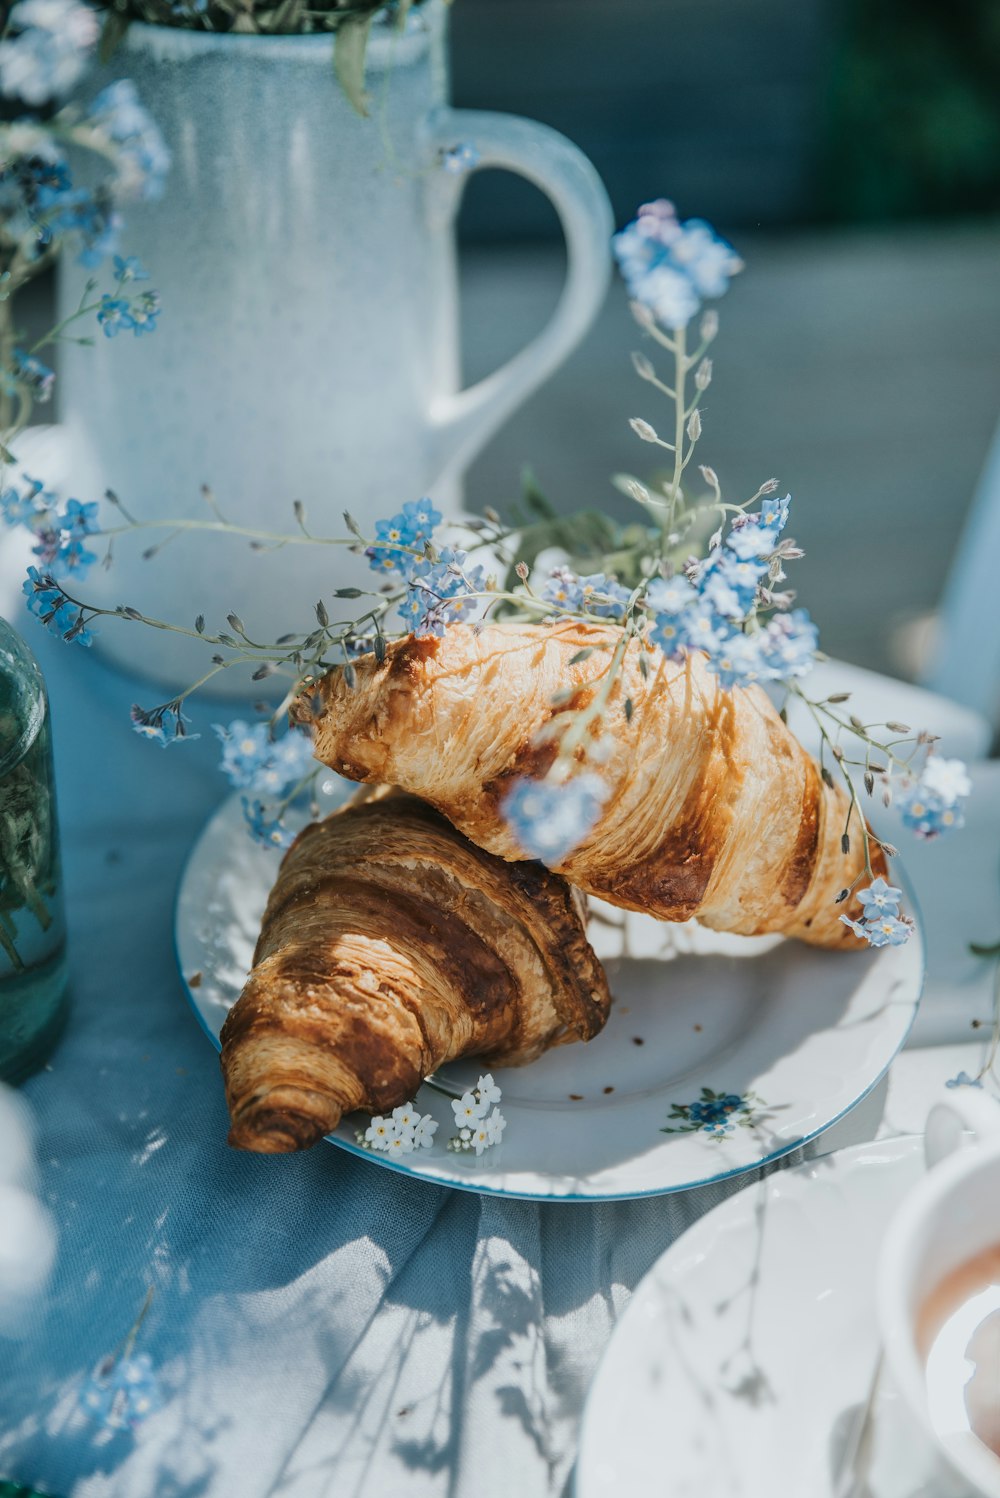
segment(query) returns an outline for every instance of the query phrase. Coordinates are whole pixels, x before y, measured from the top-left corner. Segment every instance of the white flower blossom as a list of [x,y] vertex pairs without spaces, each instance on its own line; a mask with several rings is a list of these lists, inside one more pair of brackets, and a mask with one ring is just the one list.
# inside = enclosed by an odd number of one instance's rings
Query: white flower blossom
[[390,1154],[403,1154],[412,1152],[414,1148],[414,1142],[412,1134],[397,1131],[390,1139],[385,1150]]
[[433,1137],[438,1128],[438,1123],[429,1115],[422,1115],[417,1120],[413,1134],[413,1140],[415,1145],[426,1148],[430,1148],[434,1141]]
[[487,1120],[482,1120],[472,1132],[470,1143],[478,1158],[493,1143]]
[[388,1119],[382,1116],[374,1116],[365,1134],[365,1141],[375,1150],[387,1150],[392,1142],[398,1135],[398,1129],[392,1119]]
[[405,1104],[393,1109],[392,1120],[400,1133],[412,1139],[419,1116],[412,1104]]
[[460,1127],[464,1125],[474,1125],[487,1111],[488,1105],[480,1100],[473,1091],[466,1091],[459,1100],[453,1100],[451,1104],[455,1117],[456,1124]]
[[493,1104],[498,1104],[501,1100],[502,1095],[501,1090],[495,1083],[492,1074],[488,1073],[480,1076],[475,1090],[481,1103],[487,1108]]
[[492,1145],[500,1145],[502,1137],[507,1121],[498,1109],[494,1108],[486,1121],[486,1128]]
[[41,105],[67,93],[82,76],[88,59],[87,54],[98,40],[99,24],[95,11],[75,0],[21,0],[10,13],[9,24],[17,32],[0,43],[0,89],[4,94],[19,98],[32,105]]
[[921,785],[924,790],[937,796],[948,806],[954,805],[959,798],[967,796],[971,791],[971,781],[964,763],[958,759],[944,759],[934,755],[928,758],[920,778]]

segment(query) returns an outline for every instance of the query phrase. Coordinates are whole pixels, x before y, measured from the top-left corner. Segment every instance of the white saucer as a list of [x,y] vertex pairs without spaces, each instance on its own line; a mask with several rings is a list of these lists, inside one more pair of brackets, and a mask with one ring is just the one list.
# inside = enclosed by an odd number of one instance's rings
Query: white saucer
[[613,1498],[642,1494],[666,1498],[829,1498],[836,1465],[868,1391],[877,1355],[874,1297],[876,1261],[883,1235],[903,1195],[924,1174],[922,1139],[908,1135],[855,1147],[770,1176],[717,1206],[674,1243],[639,1286],[598,1369],[585,1410],[576,1480],[576,1498]]
[[[419,1107],[440,1121],[435,1146],[395,1158],[360,1149],[355,1140],[358,1117],[346,1119],[330,1139],[378,1164],[456,1188],[542,1199],[603,1200],[666,1193],[726,1179],[787,1153],[828,1129],[877,1084],[905,1039],[916,1011],[924,967],[920,935],[901,948],[828,952],[776,937],[742,938],[711,933],[693,925],[671,926],[594,903],[588,935],[607,968],[615,1002],[606,1029],[588,1045],[566,1045],[525,1068],[495,1071],[508,1124],[502,1145],[477,1157],[445,1149],[454,1119],[447,1099],[475,1083],[480,1068],[473,1062],[454,1063],[419,1090]],[[178,896],[175,931],[178,961],[193,1008],[213,1044],[246,978],[268,893],[277,875],[280,853],[254,845],[245,830],[238,794],[211,818],[190,856]],[[323,791],[324,812],[340,803],[352,788],[331,773]]]

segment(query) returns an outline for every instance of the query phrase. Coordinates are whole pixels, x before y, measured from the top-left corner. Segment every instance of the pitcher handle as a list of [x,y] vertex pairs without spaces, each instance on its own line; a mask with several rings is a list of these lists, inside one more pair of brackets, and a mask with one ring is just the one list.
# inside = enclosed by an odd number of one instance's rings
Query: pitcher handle
[[[501,113],[444,108],[434,121],[432,148],[445,151],[461,143],[471,145],[479,155],[474,168],[499,167],[524,177],[548,195],[558,213],[566,239],[568,270],[560,300],[546,327],[522,350],[492,374],[458,393],[439,398],[430,409],[435,448],[433,468],[438,479],[460,472],[516,407],[556,369],[587,332],[602,304],[609,279],[613,216],[607,193],[593,165],[565,136],[540,123]],[[468,172],[457,175],[435,172],[438,211],[455,215]]]

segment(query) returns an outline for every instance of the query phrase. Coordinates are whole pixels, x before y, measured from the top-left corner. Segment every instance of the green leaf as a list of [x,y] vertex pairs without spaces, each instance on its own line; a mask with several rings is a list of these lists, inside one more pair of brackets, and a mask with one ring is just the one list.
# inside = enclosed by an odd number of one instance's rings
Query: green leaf
[[99,61],[106,65],[111,61],[126,33],[130,23],[130,18],[115,10],[109,10],[105,17],[99,42],[98,55]]
[[533,473],[529,468],[525,468],[522,473],[522,497],[530,512],[542,520],[556,520],[557,512],[542,492]]
[[[566,516],[548,515],[543,519],[525,526],[520,535],[516,558],[532,567],[540,553],[554,547],[565,550],[575,571],[613,571],[627,575],[627,567],[618,561],[613,549],[623,538],[618,528],[610,518],[598,511],[582,511]],[[505,591],[512,591],[519,581],[513,565],[508,571],[504,586]],[[538,495],[541,505],[551,510],[543,496]]]
[[47,1498],[47,1495],[38,1490],[20,1484],[8,1479],[0,1479],[0,1498]]
[[280,4],[268,15],[266,29],[274,33],[285,34],[298,32],[304,29],[302,24],[305,9],[304,0],[281,0]]
[[360,116],[367,117],[368,113],[365,89],[365,60],[368,40],[373,17],[369,15],[345,20],[337,30],[334,51],[334,68],[336,76],[348,100]]

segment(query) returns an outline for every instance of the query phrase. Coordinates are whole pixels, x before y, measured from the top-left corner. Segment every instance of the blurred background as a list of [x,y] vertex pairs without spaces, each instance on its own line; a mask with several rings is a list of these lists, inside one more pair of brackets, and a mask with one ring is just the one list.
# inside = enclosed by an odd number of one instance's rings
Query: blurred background
[[[670,196],[682,217],[706,217],[731,239],[748,264],[724,300],[700,456],[718,471],[731,497],[746,498],[772,473],[794,494],[794,535],[807,551],[793,578],[831,653],[899,675],[913,674],[927,641],[921,621],[937,602],[1000,409],[1000,7],[989,0],[669,0],[456,0],[452,18],[454,103],[526,114],[564,131],[591,157],[609,190],[620,227],[647,198]],[[642,342],[617,282],[594,330],[574,356],[494,440],[470,471],[467,494],[475,507],[511,501],[526,463],[559,510],[599,504],[625,517],[630,507],[608,482],[614,471],[647,472],[650,452],[627,429],[628,416],[658,417],[652,391],[632,374],[628,353]],[[558,224],[546,200],[513,176],[483,173],[470,182],[462,215],[465,367],[469,380],[487,372],[534,334],[558,295],[564,266]]]
[[[672,197],[681,217],[706,217],[735,244],[748,266],[719,306],[721,325],[699,459],[716,467],[730,498],[746,498],[772,474],[794,495],[793,533],[806,552],[791,581],[818,622],[828,652],[899,676],[918,676],[941,592],[1000,411],[1000,0],[577,0],[455,0],[452,11],[453,100],[458,106],[514,112],[546,122],[574,139],[601,172],[620,228],[648,198]],[[485,449],[468,474],[468,503],[505,509],[517,498],[526,466],[559,511],[601,505],[624,519],[634,507],[611,486],[612,473],[648,475],[651,449],[633,437],[627,418],[659,419],[654,393],[634,376],[628,354],[643,343],[616,279],[597,324],[575,354]],[[481,172],[469,181],[461,215],[464,371],[469,382],[495,368],[539,331],[560,292],[565,261],[558,222],[548,199],[509,173]],[[49,326],[52,289],[41,282],[23,299],[26,328]]]

